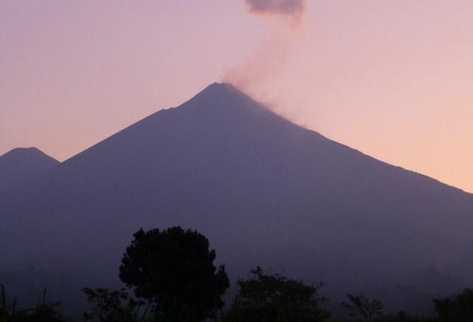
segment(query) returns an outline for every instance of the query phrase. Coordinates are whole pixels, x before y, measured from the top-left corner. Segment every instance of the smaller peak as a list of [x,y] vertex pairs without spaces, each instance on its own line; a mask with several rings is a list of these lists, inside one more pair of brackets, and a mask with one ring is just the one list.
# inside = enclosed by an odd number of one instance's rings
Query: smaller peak
[[53,161],[58,162],[58,161],[43,152],[39,149],[35,147],[17,147],[19,148],[15,148],[0,156],[1,158],[10,159],[29,159],[33,158],[44,159],[49,159]]
[[38,149],[39,148],[33,147],[17,147],[19,148],[15,148],[5,153],[3,156],[12,155],[22,155],[41,154],[45,154]]
[[14,151],[26,153],[42,153],[42,151],[35,147],[20,147],[12,150]]

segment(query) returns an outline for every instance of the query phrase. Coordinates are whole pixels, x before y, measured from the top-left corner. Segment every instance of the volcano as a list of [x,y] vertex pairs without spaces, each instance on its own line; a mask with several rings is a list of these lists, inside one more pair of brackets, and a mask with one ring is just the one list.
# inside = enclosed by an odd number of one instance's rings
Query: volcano
[[198,230],[207,236],[217,252],[217,260],[225,265],[233,278],[243,277],[256,266],[311,282],[324,281],[326,294],[337,296],[355,292],[363,292],[383,299],[394,308],[404,308],[415,303],[413,298],[430,300],[432,296],[449,292],[473,282],[473,196],[423,175],[385,163],[300,126],[278,115],[229,84],[212,84],[182,106],[162,110],[127,128],[55,167],[45,179],[30,185],[12,198],[0,198],[1,214],[5,221],[0,238],[7,259],[0,268],[0,280],[10,281],[11,288],[25,287],[26,281],[35,287],[47,286],[54,295],[74,291],[78,297],[81,287],[116,286],[120,259],[133,233],[140,228],[165,228],[178,225]]

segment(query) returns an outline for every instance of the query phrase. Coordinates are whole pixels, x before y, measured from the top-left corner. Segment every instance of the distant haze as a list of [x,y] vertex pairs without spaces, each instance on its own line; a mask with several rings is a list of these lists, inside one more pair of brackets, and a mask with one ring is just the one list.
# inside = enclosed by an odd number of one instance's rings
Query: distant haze
[[[226,72],[245,61],[261,48],[261,44],[272,41],[272,25],[268,29],[267,17],[251,14],[246,0],[209,1],[170,0],[127,2],[85,0],[79,1],[43,0],[2,0],[0,6],[0,155],[16,147],[37,147],[61,161],[161,108],[178,105],[211,82],[222,79]],[[389,162],[424,173],[469,191],[473,191],[473,128],[471,124],[473,117],[473,41],[473,1],[467,0],[378,1],[306,0],[302,33],[291,39],[291,49],[287,55],[277,41],[272,56],[286,56],[276,71],[251,94],[302,125]],[[283,19],[272,22],[278,28]]]

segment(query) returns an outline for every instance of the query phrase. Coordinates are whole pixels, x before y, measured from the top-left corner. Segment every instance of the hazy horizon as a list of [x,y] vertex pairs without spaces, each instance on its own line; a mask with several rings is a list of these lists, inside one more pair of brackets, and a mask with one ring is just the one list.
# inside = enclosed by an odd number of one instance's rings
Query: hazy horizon
[[0,3],[0,14],[4,27],[0,34],[0,67],[3,72],[0,76],[0,155],[14,148],[33,146],[62,161],[91,146],[127,126],[161,109],[180,105],[212,82],[225,80],[233,70],[252,72],[253,83],[247,84],[240,78],[249,94],[271,106],[274,110],[299,124],[389,163],[422,173],[473,193],[472,104],[473,45],[469,39],[473,30],[471,15],[473,3],[465,0],[450,1],[401,1],[389,3],[367,0],[362,5],[330,0],[310,1],[302,20],[296,23],[280,17],[257,17],[249,12],[245,1],[144,1],[139,4],[86,1],[65,3],[55,0],[38,2],[5,0]]

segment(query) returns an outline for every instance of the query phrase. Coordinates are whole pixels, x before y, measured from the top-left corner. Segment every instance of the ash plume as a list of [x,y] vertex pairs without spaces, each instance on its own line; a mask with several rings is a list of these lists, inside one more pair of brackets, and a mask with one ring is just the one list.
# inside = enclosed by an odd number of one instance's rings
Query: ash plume
[[245,59],[238,65],[226,71],[223,81],[231,84],[259,99],[264,100],[268,103],[267,98],[262,97],[263,88],[278,78],[289,60],[295,44],[301,35],[302,27],[302,19],[306,10],[306,0],[244,0],[248,6],[248,12],[260,19],[264,19],[267,29],[267,35],[262,41],[259,47],[254,53]]
[[247,93],[258,96],[258,92],[260,92],[262,87],[270,81],[275,79],[286,64],[290,55],[293,40],[291,38],[292,33],[284,29],[277,29],[270,32],[268,37],[264,39],[255,52],[253,52],[250,56],[245,58],[242,62],[233,68],[228,70],[224,77],[224,82],[230,83]]
[[249,8],[250,12],[254,14],[271,15],[277,14],[280,15],[296,17],[300,17],[303,13],[305,9],[305,0],[245,0]]

